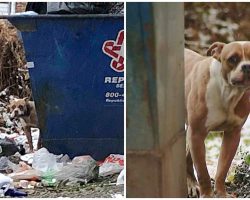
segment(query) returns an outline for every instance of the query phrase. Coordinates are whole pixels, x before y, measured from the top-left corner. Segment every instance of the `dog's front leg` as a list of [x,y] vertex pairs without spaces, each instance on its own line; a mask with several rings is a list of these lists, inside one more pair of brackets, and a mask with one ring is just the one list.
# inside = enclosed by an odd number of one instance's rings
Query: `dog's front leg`
[[190,127],[188,129],[188,140],[190,147],[191,154],[194,164],[195,168],[197,172],[198,179],[200,190],[200,197],[208,198],[214,196],[213,191],[211,186],[211,182],[209,174],[207,169],[205,157],[205,145],[204,141],[207,134],[206,135],[204,131],[195,130]]
[[40,132],[37,144],[37,149],[43,148],[42,147],[42,143],[41,132]]
[[223,139],[220,153],[217,170],[215,180],[215,186],[216,196],[219,197],[230,197],[227,193],[225,187],[225,180],[229,169],[233,158],[234,158],[237,148],[239,144],[240,138],[240,129],[238,129],[231,132],[225,132],[223,136]]
[[30,150],[32,153],[34,151],[33,146],[32,138],[31,129],[29,126],[26,126],[24,129],[24,131],[26,135]]

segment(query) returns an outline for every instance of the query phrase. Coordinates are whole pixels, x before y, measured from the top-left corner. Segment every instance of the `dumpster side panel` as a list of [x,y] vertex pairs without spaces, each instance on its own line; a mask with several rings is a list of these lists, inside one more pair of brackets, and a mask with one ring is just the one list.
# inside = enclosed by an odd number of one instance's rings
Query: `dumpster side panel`
[[[102,47],[105,41],[110,40],[116,41],[119,31],[123,30],[123,17],[93,18],[64,18],[63,17],[55,19],[51,18],[25,19],[25,23],[33,22],[35,26],[32,32],[22,32],[23,39],[26,53],[27,61],[34,62],[34,68],[30,69],[31,82],[32,86],[33,96],[35,100],[44,146],[54,153],[67,153],[71,156],[89,154],[96,159],[102,159],[110,153],[123,153],[123,129],[124,125],[123,114],[123,72],[116,72],[109,66],[112,58],[108,56],[102,51]],[[114,82],[105,82],[106,78],[114,79]],[[115,97],[106,96],[107,94],[119,94]],[[108,99],[114,100],[111,102],[106,100]]]

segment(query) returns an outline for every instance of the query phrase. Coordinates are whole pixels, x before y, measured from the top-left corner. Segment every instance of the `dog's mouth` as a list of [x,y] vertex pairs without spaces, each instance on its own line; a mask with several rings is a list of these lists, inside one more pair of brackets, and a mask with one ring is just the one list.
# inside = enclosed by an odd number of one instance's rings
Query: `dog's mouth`
[[16,119],[20,117],[21,116],[19,112],[15,111],[16,112],[12,112],[10,115],[11,119]]
[[232,86],[241,87],[249,87],[250,85],[250,75],[248,74],[242,73],[240,73],[235,76],[230,77],[230,82]]
[[234,78],[236,79],[232,79],[231,82],[231,83],[233,86],[242,87],[249,87],[250,85],[250,79],[244,79],[246,78],[240,79]]

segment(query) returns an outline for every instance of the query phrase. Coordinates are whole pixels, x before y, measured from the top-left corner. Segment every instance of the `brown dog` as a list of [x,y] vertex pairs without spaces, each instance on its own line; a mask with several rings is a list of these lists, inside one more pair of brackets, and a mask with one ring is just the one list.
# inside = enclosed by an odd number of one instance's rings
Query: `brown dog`
[[[38,122],[35,108],[35,105],[33,101],[29,101],[28,98],[24,98],[22,99],[15,99],[10,101],[10,103],[8,107],[8,112],[10,113],[10,117],[13,118],[19,118],[21,122],[24,129],[24,131],[26,135],[30,149],[33,153],[33,146],[32,141],[31,128],[33,127],[37,127]],[[39,134],[39,137],[37,147],[40,148],[41,146],[41,138]]]
[[[187,113],[187,140],[188,144],[187,149],[187,180],[189,191],[189,195],[195,194],[198,185],[200,197],[213,197],[214,193],[217,197],[225,197],[229,196],[225,189],[225,181],[229,168],[234,157],[240,140],[240,132],[243,125],[248,116],[250,109],[250,104],[249,100],[250,94],[250,42],[234,42],[227,44],[216,42],[208,49],[208,57],[200,55],[190,50],[185,49],[185,97]],[[215,193],[211,187],[210,177],[207,169],[205,157],[205,147],[204,140],[210,131],[223,131],[223,139],[215,179]],[[197,172],[198,184],[194,175],[193,163]]]

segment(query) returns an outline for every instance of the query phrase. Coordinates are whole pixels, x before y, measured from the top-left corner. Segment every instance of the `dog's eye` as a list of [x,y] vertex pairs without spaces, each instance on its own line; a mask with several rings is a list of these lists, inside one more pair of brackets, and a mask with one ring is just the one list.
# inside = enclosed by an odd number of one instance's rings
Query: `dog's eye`
[[16,105],[13,105],[11,108],[14,110],[16,107]]
[[19,105],[18,108],[22,111],[24,108],[22,105]]
[[238,55],[234,55],[230,57],[229,56],[228,62],[232,64],[237,64],[240,60],[239,56]]

